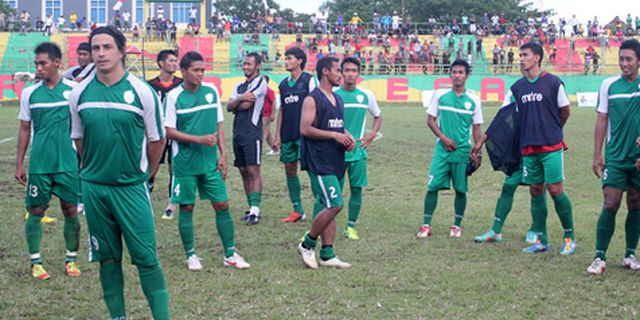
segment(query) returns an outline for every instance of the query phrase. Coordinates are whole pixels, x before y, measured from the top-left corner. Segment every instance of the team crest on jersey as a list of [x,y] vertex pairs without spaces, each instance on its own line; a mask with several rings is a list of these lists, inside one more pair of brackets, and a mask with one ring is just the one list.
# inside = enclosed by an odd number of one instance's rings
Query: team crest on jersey
[[68,90],[63,92],[63,97],[67,100],[69,100],[71,92],[71,91]]
[[468,102],[468,101],[464,103],[464,106],[466,110],[470,110],[472,106],[471,102]]
[[364,96],[362,95],[358,95],[357,94],[356,99],[358,103],[362,103],[364,100]]
[[95,251],[99,251],[100,249],[98,241],[96,237],[95,236],[91,236],[91,240],[93,247],[94,250],[95,248]]
[[205,98],[208,103],[212,103],[213,101],[213,94],[211,93],[209,93],[205,95]]
[[134,94],[131,90],[127,90],[126,92],[125,90],[123,97],[126,103],[130,104],[134,102],[135,98]]

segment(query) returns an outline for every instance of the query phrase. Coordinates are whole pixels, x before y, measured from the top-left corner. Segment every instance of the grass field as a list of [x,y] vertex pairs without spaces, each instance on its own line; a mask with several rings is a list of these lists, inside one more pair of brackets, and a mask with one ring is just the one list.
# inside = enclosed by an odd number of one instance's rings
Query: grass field
[[[528,190],[522,188],[517,192],[513,210],[504,228],[504,241],[496,244],[477,244],[471,239],[491,227],[495,203],[500,191],[503,175],[492,171],[487,160],[471,180],[462,239],[449,239],[448,233],[453,217],[453,192],[442,192],[433,223],[434,236],[425,241],[413,237],[421,223],[426,177],[435,139],[426,126],[424,109],[420,107],[384,106],[383,137],[370,148],[369,187],[365,190],[363,211],[358,227],[362,240],[355,242],[338,237],[336,253],[354,266],[350,270],[305,269],[295,249],[297,242],[308,227],[308,223],[283,224],[278,221],[290,211],[282,164],[274,157],[264,157],[263,170],[264,190],[262,223],[251,227],[236,223],[236,240],[239,251],[253,267],[246,271],[223,269],[221,247],[214,223],[214,214],[209,204],[202,202],[196,208],[196,242],[205,270],[199,273],[187,272],[176,220],[162,221],[160,215],[166,204],[166,186],[161,184],[152,195],[156,217],[159,255],[168,281],[173,319],[444,319],[581,319],[592,318],[635,319],[639,317],[640,275],[622,268],[619,262],[624,252],[624,218],[627,208],[621,207],[616,233],[609,250],[609,267],[604,277],[589,277],[585,271],[593,256],[596,223],[602,200],[599,182],[590,171],[595,114],[593,109],[574,109],[565,132],[570,149],[566,155],[566,191],[572,200],[578,249],[575,255],[565,258],[557,254],[562,232],[551,201],[548,224],[554,251],[530,256],[522,253],[523,239],[530,223]],[[0,224],[0,319],[105,319],[108,314],[102,299],[97,265],[86,262],[86,241],[81,242],[81,277],[69,279],[63,273],[64,249],[61,215],[57,201],[53,201],[49,214],[59,219],[55,225],[44,225],[43,258],[52,278],[46,282],[31,279],[24,235],[23,189],[13,180],[16,139],[0,144],[0,208],[3,218]],[[136,270],[124,256],[128,314],[131,319],[148,319],[150,313],[140,288]],[[232,213],[236,222],[247,207],[238,172],[232,168],[228,180]],[[17,107],[6,105],[0,109],[0,140],[17,135]],[[305,208],[311,212],[311,197],[308,178],[305,173],[301,176]],[[486,107],[484,112],[487,124],[496,112],[495,105]],[[346,221],[346,209],[338,217],[340,229]],[[166,168],[162,167],[158,181],[167,181]],[[226,125],[229,134],[231,122],[228,115]],[[83,224],[82,239],[86,239],[86,228]],[[228,141],[230,161],[234,158]]]

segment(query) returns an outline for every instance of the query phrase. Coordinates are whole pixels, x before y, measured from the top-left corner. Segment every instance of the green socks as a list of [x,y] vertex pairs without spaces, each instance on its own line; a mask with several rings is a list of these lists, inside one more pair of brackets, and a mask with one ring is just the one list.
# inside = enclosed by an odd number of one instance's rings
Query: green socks
[[467,199],[466,194],[466,193],[457,192],[456,190],[455,194],[454,207],[455,212],[453,225],[460,227],[465,212]]
[[495,233],[500,234],[504,223],[507,217],[511,210],[516,189],[517,189],[517,185],[510,185],[504,184],[502,188],[501,194],[497,202],[494,216],[495,216],[493,225],[492,229]]
[[124,284],[124,277],[120,260],[119,262],[100,263],[100,279],[103,291],[104,299],[110,314],[111,319],[125,319],[126,316],[125,311]]
[[234,230],[234,226],[232,218],[230,213],[230,209],[228,207],[224,209],[216,212],[216,226],[223,246],[225,258],[231,257],[235,252]]
[[353,187],[350,189],[351,195],[350,193],[350,198],[348,206],[349,211],[348,212],[348,218],[347,227],[353,227],[356,225],[360,212],[362,204],[362,187]]
[[302,215],[304,211],[301,200],[301,187],[298,175],[290,177],[288,176],[286,177],[290,200],[292,201],[294,211]]
[[425,196],[424,203],[424,209],[423,224],[428,225],[430,225],[434,213],[437,206],[438,198],[438,192],[436,191],[428,191]]
[[554,205],[564,231],[564,238],[570,238],[574,241],[574,235],[572,213],[572,206],[570,201],[567,195],[564,192],[557,197],[553,197]]
[[157,262],[154,266],[137,266],[142,289],[150,307],[152,314],[154,320],[161,320],[170,319],[169,304],[169,297],[166,282],[160,266]]
[[193,212],[180,209],[178,222],[179,232],[186,255],[187,258],[191,256],[196,255],[195,248],[194,223],[193,225]]
[[252,192],[247,195],[247,197],[248,203],[250,207],[260,207],[261,201],[261,192]]
[[545,195],[544,194],[537,196],[531,196],[531,208],[534,227],[534,231],[538,234],[538,240],[544,245],[548,244],[546,225],[547,214],[548,214]]
[[604,261],[606,260],[606,252],[608,248],[612,236],[613,236],[615,229],[615,219],[616,213],[603,209],[599,217],[597,225],[596,238],[596,254],[595,258],[599,258]]
[[629,210],[627,216],[625,224],[625,228],[626,234],[625,236],[626,240],[626,245],[625,258],[635,254],[636,249],[638,244],[638,238],[640,235],[640,210]]
[[317,236],[316,238],[312,238],[309,234],[308,232],[307,232],[302,243],[302,246],[307,249],[310,250],[314,250],[317,244]]
[[25,225],[25,232],[31,264],[42,264],[42,259],[40,253],[40,245],[42,237],[42,232],[41,221],[44,216],[38,216],[30,213]]
[[66,217],[65,215],[64,222],[63,233],[67,251],[66,256],[65,262],[70,262],[75,261],[77,257],[77,253],[79,246],[80,220],[77,214],[72,217]]
[[335,258],[336,256],[332,245],[323,245],[320,251],[320,259],[324,261],[326,261]]

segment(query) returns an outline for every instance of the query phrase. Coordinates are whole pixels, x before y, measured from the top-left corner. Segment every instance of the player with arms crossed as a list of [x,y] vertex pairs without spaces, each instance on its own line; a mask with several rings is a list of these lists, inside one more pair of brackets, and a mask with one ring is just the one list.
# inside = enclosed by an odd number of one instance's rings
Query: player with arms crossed
[[[606,252],[615,229],[615,218],[623,197],[623,193],[627,191],[627,214],[625,226],[626,240],[626,249],[622,263],[624,267],[634,270],[640,269],[640,265],[635,256],[640,234],[640,171],[635,165],[640,156],[640,150],[635,143],[640,125],[640,80],[638,72],[640,65],[640,43],[633,38],[622,43],[619,50],[619,66],[623,74],[606,79],[602,84],[599,93],[594,145],[593,172],[598,178],[602,177],[604,203],[598,222],[596,232],[596,256],[586,272],[596,275],[604,273],[606,266]],[[602,158],[602,147],[606,133],[607,139],[605,150],[605,159]]]
[[[356,140],[356,146],[354,150],[346,153],[345,157],[350,189],[348,220],[343,233],[346,238],[353,240],[358,240],[359,236],[355,228],[362,206],[362,189],[368,185],[366,160],[367,156],[367,148],[372,142],[380,129],[382,121],[382,116],[375,97],[371,91],[361,88],[356,85],[361,69],[359,60],[354,58],[345,58],[341,64],[343,83],[335,93],[342,98],[345,108],[344,116],[345,128]],[[371,131],[365,135],[367,110],[373,117],[373,123]]]
[[[179,231],[187,259],[186,263],[189,270],[198,271],[202,269],[200,258],[196,255],[193,218],[193,212],[196,200],[196,190],[202,199],[210,200],[216,215],[216,225],[224,250],[223,265],[243,269],[251,267],[235,250],[234,226],[229,207],[226,185],[227,165],[223,123],[223,113],[217,89],[211,84],[203,83],[205,66],[203,57],[199,53],[191,51],[185,54],[180,61],[181,72],[185,82],[168,93],[165,102],[166,117],[165,124],[168,138],[174,141],[172,145],[173,167],[173,179],[172,202],[179,205]],[[218,158],[217,149],[221,152]]]
[[320,83],[318,88],[314,89],[304,101],[300,130],[302,137],[302,151],[301,162],[303,170],[307,170],[311,181],[316,204],[322,208],[313,219],[310,231],[306,233],[302,242],[297,246],[305,266],[314,269],[318,268],[315,252],[317,241],[321,235],[322,247],[320,253],[320,266],[339,268],[351,268],[350,264],[342,261],[335,255],[333,247],[336,230],[335,216],[342,210],[344,202],[342,196],[341,181],[344,177],[346,165],[345,160],[345,151],[352,151],[356,145],[353,137],[344,129],[344,105],[342,99],[333,92],[333,88],[339,85],[341,78],[339,60],[334,57],[324,57],[317,62],[316,70]]
[[122,238],[126,244],[133,264],[137,267],[143,292],[146,297],[154,319],[169,319],[169,298],[166,283],[157,254],[155,228],[147,181],[157,173],[159,158],[164,147],[164,137],[162,125],[162,110],[156,93],[146,82],[128,73],[123,67],[126,54],[126,37],[113,26],[97,27],[90,35],[92,57],[97,71],[75,87],[71,94],[70,103],[72,122],[71,138],[75,141],[82,163],[81,181],[90,241],[90,260],[100,262],[100,281],[102,285],[104,299],[112,319],[125,319],[124,276],[122,266]]
[[[25,226],[25,232],[31,264],[32,276],[39,279],[47,279],[51,276],[44,270],[40,250],[42,231],[41,222],[53,194],[59,198],[64,218],[63,233],[66,245],[65,273],[70,276],[80,275],[76,260],[79,243],[80,221],[77,212],[79,185],[77,156],[70,137],[70,125],[69,98],[75,82],[62,78],[59,72],[62,56],[60,48],[55,43],[45,42],[37,45],[34,51],[37,78],[42,79],[34,85],[24,89],[21,96],[19,113],[20,127],[18,137],[15,177],[19,183],[27,187],[25,202],[29,214]],[[30,140],[32,144],[28,175],[26,174],[23,163]]]
[[[482,135],[481,126],[483,119],[480,99],[473,93],[467,90],[465,85],[470,73],[470,66],[465,60],[456,60],[451,64],[450,75],[453,85],[452,89],[436,92],[428,109],[428,125],[434,134],[438,138],[430,168],[428,186],[424,201],[424,210],[423,223],[416,235],[417,238],[426,238],[432,235],[431,221],[437,205],[439,190],[450,188],[451,180],[455,191],[454,208],[455,212],[453,225],[450,229],[450,237],[461,237],[461,224],[466,207],[468,184],[467,166],[471,155],[470,135],[473,133],[474,142],[478,142]],[[480,159],[476,157],[472,159],[476,167],[480,165]]]

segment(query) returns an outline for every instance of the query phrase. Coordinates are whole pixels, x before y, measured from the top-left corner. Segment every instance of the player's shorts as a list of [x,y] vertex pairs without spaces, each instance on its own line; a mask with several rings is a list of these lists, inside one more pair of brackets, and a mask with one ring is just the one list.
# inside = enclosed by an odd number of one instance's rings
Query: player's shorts
[[[367,166],[366,159],[364,158],[359,160],[346,162],[346,173],[348,177],[350,187],[364,187],[368,186]],[[344,178],[340,180],[345,180]]]
[[209,200],[213,202],[224,202],[228,200],[227,190],[221,171],[217,169],[214,173],[189,176],[172,177],[172,188],[171,202],[177,204],[183,204],[188,205],[196,203],[196,189],[199,193],[200,200]]
[[79,201],[79,195],[80,189],[78,171],[68,171],[68,172],[45,174],[29,174],[28,178],[28,182],[25,199],[25,204],[27,208],[34,206],[47,206],[51,199],[52,195],[56,195],[61,201],[70,204],[77,205]]
[[319,176],[310,171],[307,171],[311,182],[311,186],[314,196],[316,202],[320,203],[323,208],[343,207],[344,201],[342,195],[342,187],[341,189],[342,181],[336,175],[329,175]]
[[122,239],[124,239],[130,254],[132,265],[149,266],[159,263],[156,248],[155,227],[151,202],[146,183],[132,185],[118,186],[104,185],[83,181],[83,197],[89,234],[89,255],[90,261],[122,261]]
[[627,191],[627,186],[630,186],[637,191],[640,191],[640,171],[635,167],[635,163],[632,162],[626,165],[614,164],[606,163],[602,176],[602,187],[611,187]]
[[562,182],[564,179],[564,150],[560,150],[547,153],[530,154],[532,155],[523,156],[523,165],[522,172],[523,178],[522,182],[529,185],[534,184],[553,184]]
[[233,139],[233,149],[235,158],[234,163],[234,167],[244,167],[260,165],[261,161],[262,148],[260,139],[252,140],[247,140]]
[[265,103],[263,107],[262,117],[265,118],[272,118],[273,116],[273,103],[269,104]]
[[513,172],[511,176],[505,176],[505,178],[503,184],[505,185],[516,186],[521,185],[523,184],[522,179],[523,179],[522,170],[523,165],[522,160],[520,163],[519,170]]
[[436,191],[444,189],[450,189],[451,181],[453,181],[453,187],[457,192],[466,193],[468,190],[468,177],[466,173],[467,162],[448,162],[441,157],[439,152],[435,152],[431,162],[428,181],[428,191]]
[[160,163],[161,164],[165,163],[165,159],[168,164],[171,164],[172,162],[172,146],[171,144],[172,140],[168,140],[168,138],[165,145],[165,147],[161,156],[159,164]]
[[300,150],[301,146],[301,140],[291,141],[281,143],[280,157],[280,161],[284,163],[291,163],[299,161],[301,152]]

